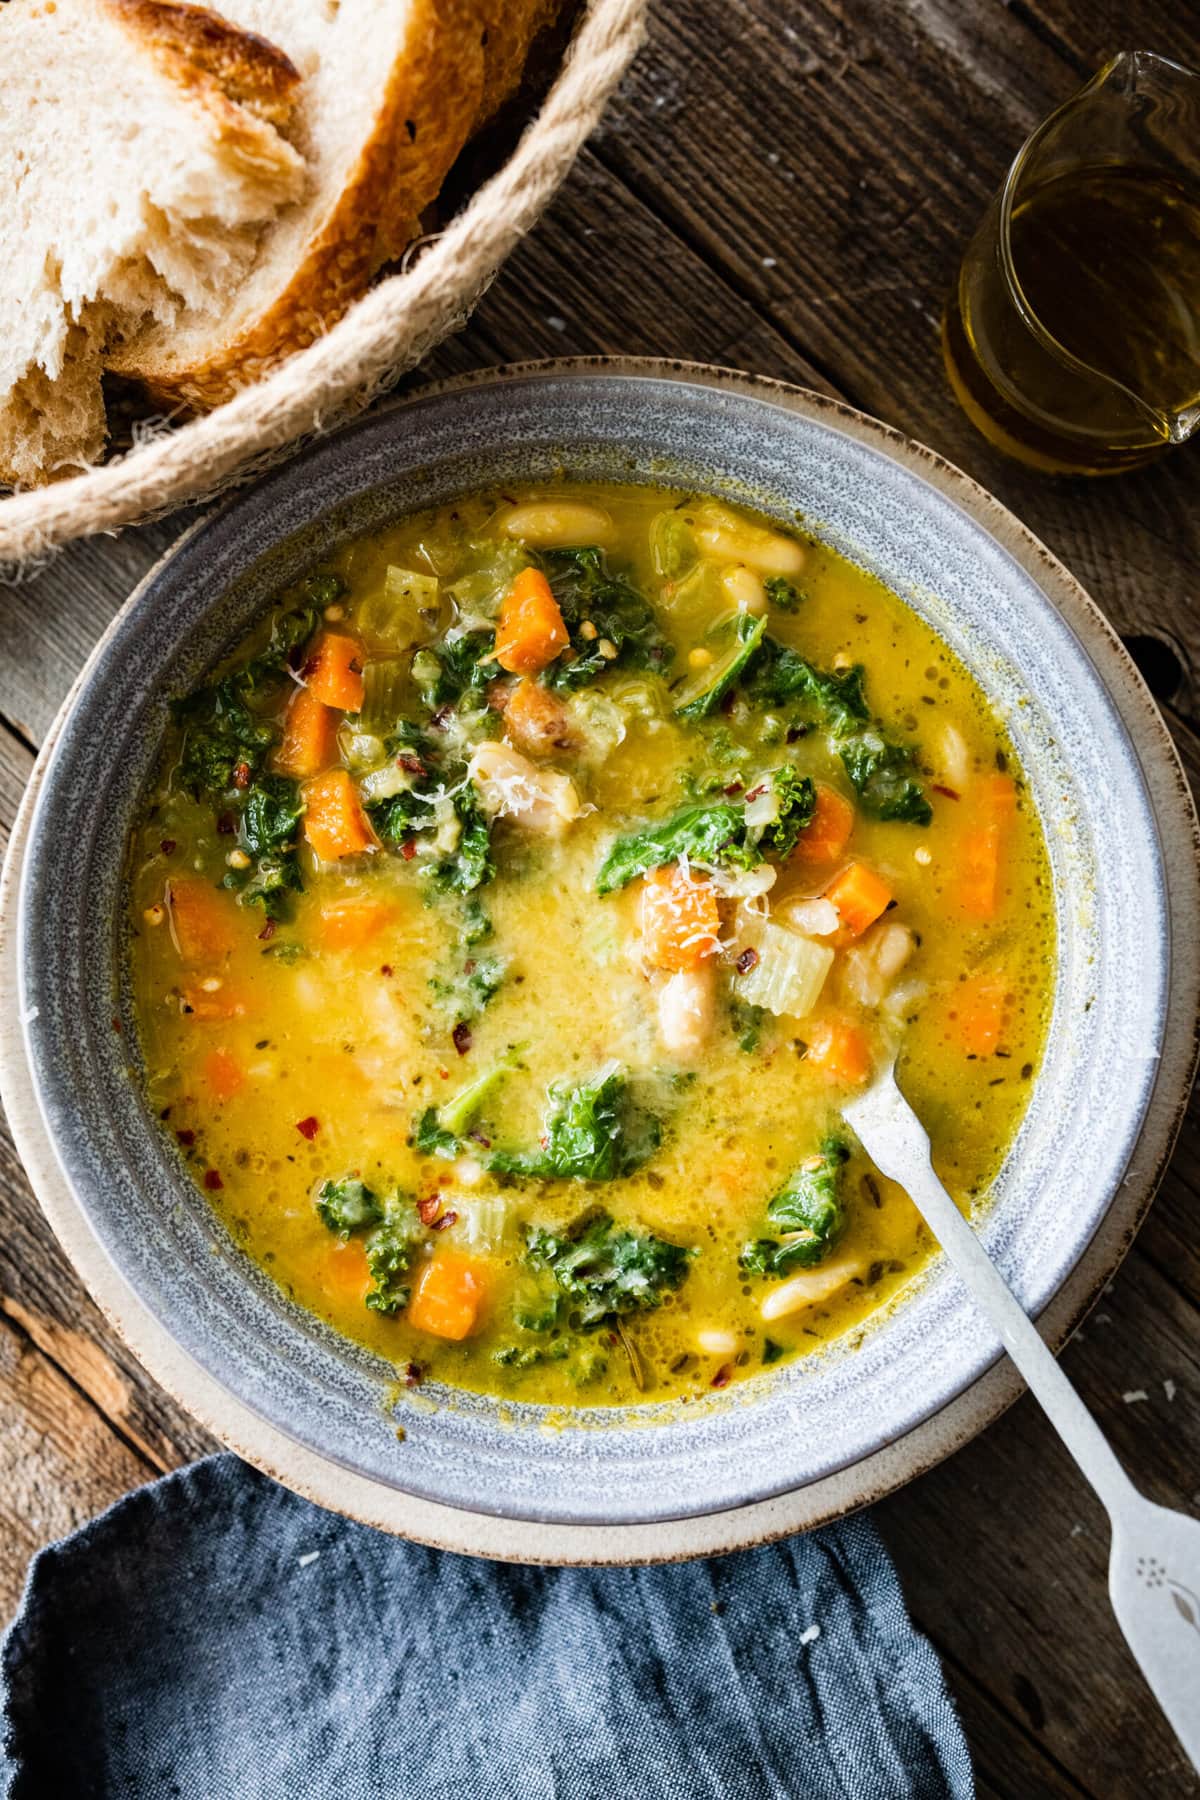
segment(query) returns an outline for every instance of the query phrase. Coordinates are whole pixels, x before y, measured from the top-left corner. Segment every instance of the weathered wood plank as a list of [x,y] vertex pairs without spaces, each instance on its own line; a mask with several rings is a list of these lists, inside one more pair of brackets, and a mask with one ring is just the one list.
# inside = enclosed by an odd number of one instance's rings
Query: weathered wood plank
[[37,1548],[77,1527],[157,1472],[120,1440],[101,1415],[22,1333],[0,1320],[0,1472],[0,1620],[8,1621],[19,1599],[29,1558]]
[[[876,1517],[897,1561],[911,1607],[952,1659],[1026,1723],[1034,1739],[1084,1788],[1108,1800],[1180,1800],[1200,1789],[1153,1703],[1108,1609],[1106,1590],[1107,1537],[1102,1513],[1035,1404],[1027,1398],[956,1457],[879,1506]],[[1064,1365],[1127,1466],[1155,1500],[1186,1509],[1200,1507],[1194,1449],[1200,1424],[1200,1370],[1193,1308],[1135,1252],[1080,1337],[1065,1352]]]
[[[1033,125],[1078,86],[1079,69],[1036,36],[1006,6],[960,7],[955,0],[812,0],[792,25],[766,0],[739,6],[737,29],[702,30],[685,0],[664,0],[653,12],[650,48],[631,71],[597,141],[597,154],[705,255],[741,293],[859,404],[951,457],[1004,500],[1074,569],[1123,631],[1155,632],[1165,621],[1187,636],[1191,594],[1200,578],[1200,458],[1185,452],[1113,484],[1053,481],[1022,471],[988,447],[960,413],[945,382],[937,333],[942,302],[964,246],[1012,156]],[[1121,40],[1142,39],[1200,63],[1200,10],[1173,9],[1171,31],[1153,30],[1154,0],[1136,0],[1122,12]]]

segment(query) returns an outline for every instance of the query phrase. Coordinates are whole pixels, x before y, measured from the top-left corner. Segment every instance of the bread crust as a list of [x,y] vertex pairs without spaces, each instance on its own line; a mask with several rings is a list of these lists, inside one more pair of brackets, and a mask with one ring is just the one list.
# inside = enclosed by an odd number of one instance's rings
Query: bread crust
[[104,9],[117,23],[134,34],[181,89],[213,94],[244,108],[277,129],[287,125],[293,110],[302,78],[286,53],[259,35],[234,26],[211,9],[182,0],[103,0]]
[[141,380],[157,404],[204,410],[222,403],[321,335],[363,294],[380,265],[399,254],[416,233],[420,212],[436,197],[453,162],[479,122],[516,88],[532,38],[559,9],[559,0],[418,0],[407,56],[397,59],[350,177],[314,222],[297,265],[287,272],[265,308],[221,340],[214,334],[201,355],[184,362],[162,333],[148,333],[109,354],[105,361],[114,370]]

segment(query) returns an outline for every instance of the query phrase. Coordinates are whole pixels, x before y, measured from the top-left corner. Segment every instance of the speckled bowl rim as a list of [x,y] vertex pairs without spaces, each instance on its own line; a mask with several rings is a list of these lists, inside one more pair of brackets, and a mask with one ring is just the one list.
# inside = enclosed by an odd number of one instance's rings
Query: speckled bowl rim
[[[807,1528],[879,1497],[964,1443],[1015,1396],[1020,1385],[1008,1364],[998,1363],[954,1400],[886,1448],[790,1493],[719,1512],[630,1526],[547,1524],[470,1512],[414,1497],[337,1465],[264,1421],[183,1353],[111,1264],[67,1185],[40,1117],[18,1024],[9,1013],[0,1042],[0,1079],[20,1152],[52,1227],[116,1329],[167,1390],[238,1453],[311,1498],[382,1528],[463,1552],[527,1561],[628,1563],[714,1553]],[[1059,1344],[1102,1288],[1126,1251],[1168,1158],[1195,1068],[1198,967],[1193,947],[1200,910],[1195,814],[1176,752],[1156,707],[1110,627],[1073,578],[1016,519],[960,471],[885,426],[820,395],[759,378],[694,365],[634,359],[585,358],[489,371],[424,388],[416,399],[514,379],[596,373],[672,379],[720,388],[785,407],[870,446],[945,495],[1006,550],[1062,614],[1096,667],[1135,747],[1160,831],[1173,942],[1184,948],[1173,962],[1161,1057],[1142,1130],[1118,1193],[1078,1264],[1040,1317],[1046,1337]],[[47,759],[74,698],[106,641],[102,639],[49,734],[14,831],[0,895],[0,957],[16,991],[15,899],[31,816]],[[178,544],[149,573],[110,628],[112,632]]]

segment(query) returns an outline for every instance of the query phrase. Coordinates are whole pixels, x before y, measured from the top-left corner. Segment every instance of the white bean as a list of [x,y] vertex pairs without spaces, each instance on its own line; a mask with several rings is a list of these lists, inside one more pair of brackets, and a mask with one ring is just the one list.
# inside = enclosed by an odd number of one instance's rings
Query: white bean
[[697,970],[681,971],[671,975],[659,990],[658,999],[659,1034],[664,1048],[669,1054],[683,1060],[695,1059],[703,1050],[711,1034],[715,1012],[716,977],[714,960],[709,959]]
[[718,561],[743,564],[761,576],[792,576],[800,573],[805,563],[805,548],[793,538],[752,525],[720,506],[711,505],[698,509],[695,539],[702,552]]
[[741,1347],[741,1341],[737,1334],[731,1331],[714,1328],[705,1328],[697,1331],[696,1342],[699,1350],[706,1355],[726,1357],[735,1354]]
[[579,795],[569,777],[559,771],[536,766],[520,753],[501,741],[489,740],[477,747],[468,766],[468,773],[478,788],[484,807],[488,812],[509,817],[533,830],[557,836],[581,813]]
[[760,616],[766,613],[768,606],[768,598],[762,578],[752,569],[742,564],[736,564],[724,570],[721,579],[721,585],[726,595],[738,611]]
[[539,548],[574,548],[596,545],[605,546],[612,542],[614,531],[612,517],[601,508],[578,502],[550,500],[523,504],[512,509],[499,520],[500,529],[508,536]]
[[829,1298],[862,1272],[864,1265],[859,1258],[842,1257],[837,1260],[797,1274],[770,1290],[761,1303],[760,1312],[764,1321],[771,1322]]

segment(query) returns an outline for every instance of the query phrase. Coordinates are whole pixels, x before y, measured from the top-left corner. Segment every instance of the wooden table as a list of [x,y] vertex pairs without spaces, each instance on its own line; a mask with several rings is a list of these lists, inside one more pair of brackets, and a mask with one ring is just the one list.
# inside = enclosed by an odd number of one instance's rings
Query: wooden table
[[[1192,606],[1200,581],[1200,447],[1109,485],[1045,480],[1008,465],[971,431],[945,389],[936,335],[941,300],[964,241],[1027,131],[1116,48],[1148,47],[1200,66],[1200,9],[1165,0],[736,0],[660,0],[649,46],[549,217],[491,289],[469,329],[430,361],[431,374],[572,351],[679,355],[766,373],[838,395],[935,447],[996,492],[1067,562],[1146,661],[1192,773],[1200,768]],[[1200,1794],[1121,1641],[1106,1601],[1104,1520],[1032,1403],[1023,1399],[982,1439],[876,1509],[916,1617],[940,1650],[975,1756],[981,1794],[1023,1800],[1085,1795],[1105,1800]],[[14,1606],[29,1554],[132,1487],[214,1447],[144,1375],[89,1302],[47,1231],[6,1138],[0,1146],[0,1612]],[[1119,1276],[1065,1353],[1065,1365],[1129,1466],[1160,1502],[1200,1508],[1200,1114],[1193,1108],[1159,1200]],[[3,597],[4,653],[0,660],[0,822],[10,824],[37,745],[92,642],[141,573],[186,522],[178,518],[120,538],[79,544]]]

